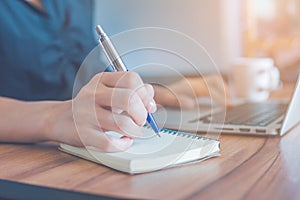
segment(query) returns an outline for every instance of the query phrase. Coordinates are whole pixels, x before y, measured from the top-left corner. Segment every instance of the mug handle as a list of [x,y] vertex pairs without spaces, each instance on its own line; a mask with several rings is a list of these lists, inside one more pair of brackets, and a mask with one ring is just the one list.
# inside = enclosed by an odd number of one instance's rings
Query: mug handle
[[270,69],[269,76],[269,89],[270,91],[278,89],[281,87],[282,87],[282,83],[280,79],[280,73],[277,67],[275,65],[272,69],[271,71]]
[[277,67],[273,66],[275,67],[271,67],[273,68],[269,70],[264,70],[259,73],[267,73],[268,77],[268,82],[267,80],[268,85],[264,86],[261,86],[260,89],[262,91],[272,91],[281,87],[282,84],[280,80],[280,73]]

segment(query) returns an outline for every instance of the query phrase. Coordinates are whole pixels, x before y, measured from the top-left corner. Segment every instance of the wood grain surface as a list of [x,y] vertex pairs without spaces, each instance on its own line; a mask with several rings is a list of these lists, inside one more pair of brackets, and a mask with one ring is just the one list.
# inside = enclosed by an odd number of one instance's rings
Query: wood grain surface
[[231,199],[300,199],[300,132],[299,126],[283,137],[257,137],[221,135],[221,157],[211,159],[200,163],[138,175],[127,175],[93,163],[59,152],[56,144],[23,145],[0,144],[0,178],[39,185],[72,190],[96,194],[108,195],[117,197],[161,199],[201,199]]
[[61,152],[57,150],[57,144],[49,143],[31,145],[9,144],[0,144],[0,179],[4,179],[44,186],[96,194],[127,198],[172,199],[284,199],[300,199],[300,125],[283,137],[264,137],[225,135],[220,135],[221,147],[221,156],[198,163],[139,175],[128,175],[108,168]]

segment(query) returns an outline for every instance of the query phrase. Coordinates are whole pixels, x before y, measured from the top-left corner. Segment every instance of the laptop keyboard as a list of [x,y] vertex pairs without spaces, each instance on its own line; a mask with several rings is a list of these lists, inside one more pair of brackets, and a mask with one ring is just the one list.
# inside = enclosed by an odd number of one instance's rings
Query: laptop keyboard
[[234,125],[238,125],[259,126],[266,126],[272,122],[277,119],[285,113],[287,108],[287,104],[284,104],[276,102],[269,102],[265,103],[252,103],[244,104],[237,106],[231,107],[226,110],[226,112],[218,112],[211,115],[204,116],[198,119],[204,123],[218,123]]

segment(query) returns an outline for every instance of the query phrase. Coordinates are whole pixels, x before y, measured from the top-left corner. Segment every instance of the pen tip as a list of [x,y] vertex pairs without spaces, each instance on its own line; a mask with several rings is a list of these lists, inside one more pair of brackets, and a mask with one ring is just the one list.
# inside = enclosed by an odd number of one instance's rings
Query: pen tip
[[96,29],[97,34],[100,36],[104,35],[105,33],[101,26],[99,25],[97,25],[95,29]]
[[156,135],[159,137],[160,137],[162,136],[158,133],[160,133],[160,129],[159,128],[155,130]]
[[99,29],[100,26],[98,24],[95,28],[98,35],[102,34],[100,32],[100,27]]

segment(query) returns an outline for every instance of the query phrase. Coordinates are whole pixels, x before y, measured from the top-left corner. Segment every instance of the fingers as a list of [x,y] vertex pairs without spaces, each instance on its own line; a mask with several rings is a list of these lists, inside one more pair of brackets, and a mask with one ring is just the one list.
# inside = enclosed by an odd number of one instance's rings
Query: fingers
[[173,92],[167,88],[162,86],[155,85],[154,87],[155,91],[155,100],[160,104],[169,107],[181,108],[186,109],[191,109],[196,107],[196,103],[195,99],[186,94],[176,93]]
[[149,112],[155,112],[156,110],[156,105],[153,99],[154,95],[154,90],[152,86],[148,84],[144,84],[141,78],[137,73],[133,72],[118,72],[112,73],[108,72],[106,73],[101,73],[100,82],[105,86],[111,88],[126,88],[131,90],[137,93],[140,97],[148,111]]
[[164,91],[164,99],[161,98],[162,90],[155,88],[156,94],[155,100],[159,103],[168,106],[177,107],[179,106],[185,108],[192,108],[196,105],[195,101],[197,97],[201,97],[206,96],[211,98],[220,104],[228,106],[231,105],[229,94],[229,90],[228,85],[220,75],[207,75],[209,76],[199,77],[185,78],[179,81],[174,83],[169,86],[169,90]]
[[105,131],[114,131],[131,138],[140,138],[142,135],[142,130],[141,126],[136,125],[136,123],[129,117],[125,115],[121,114],[114,113],[108,110],[106,110],[102,108],[96,108],[96,112],[99,129],[100,130],[104,132]]
[[88,130],[89,134],[85,134],[82,138],[83,142],[82,142],[84,146],[88,149],[93,150],[104,152],[113,152],[124,151],[126,150],[132,145],[133,141],[131,138],[127,137],[122,137],[120,138],[113,136],[108,135],[104,133],[102,133],[96,130]]
[[224,81],[222,77],[218,75],[212,75],[205,77],[205,80],[207,85],[209,96],[221,105],[228,106],[232,105],[231,104],[229,89],[228,84]]
[[196,101],[194,99],[187,95],[168,95],[168,97],[163,100],[164,105],[170,107],[175,107],[185,109],[192,109],[196,107]]
[[127,88],[136,89],[144,85],[144,84],[141,78],[137,73],[133,72],[114,72],[113,74],[110,72],[105,72],[100,74],[101,82],[102,83],[108,87],[112,87],[112,88],[116,87],[123,88]]
[[92,82],[98,82],[98,86],[95,93],[96,103],[100,106],[105,107],[109,107],[113,110],[122,110],[127,112],[133,119],[137,125],[141,126],[145,124],[148,111],[149,112],[156,112],[156,104],[153,99],[154,91],[152,85],[144,84],[140,77],[136,73],[130,72],[117,72],[115,73],[102,73],[97,76],[93,78]]
[[141,126],[145,124],[146,123],[147,111],[145,106],[142,100],[138,94],[128,89],[111,88],[103,87],[102,89],[98,90],[98,92],[96,95],[96,100],[97,104],[101,107],[109,107],[113,109],[114,110],[119,110],[126,111],[132,118],[137,125]]
[[145,86],[146,90],[151,97],[151,99],[147,98],[145,99],[144,97],[142,100],[146,106],[148,112],[153,113],[157,110],[156,102],[155,102],[153,98],[154,98],[154,87],[153,89],[152,85],[148,84],[145,84]]
[[[141,78],[136,73],[128,72],[116,72],[114,73],[101,73],[94,76],[90,82],[82,88],[73,101],[73,119],[75,120],[77,133],[77,139],[73,137],[69,137],[65,139],[66,143],[82,145],[92,147],[98,150],[107,152],[122,151],[127,149],[132,143],[132,138],[142,137],[142,125],[146,124],[147,113],[156,111],[156,105],[153,99],[154,91],[151,85],[144,84]],[[107,131],[112,131],[117,132],[125,136],[121,138],[112,137],[104,133]]]
[[[157,108],[154,99],[154,90],[152,86],[148,84],[143,85],[145,86],[139,88],[135,91],[134,91],[127,89],[121,89],[113,88],[115,89],[109,88],[102,88],[101,91],[110,94],[105,101],[107,102],[101,102],[107,106],[118,107],[122,106],[120,107],[124,108],[122,109],[127,111],[126,108],[131,107],[130,102],[134,104],[138,102],[134,99],[139,97],[141,101],[145,107],[147,111],[152,113],[156,111]],[[128,99],[128,104],[124,104],[124,100]],[[111,104],[106,105],[108,104],[107,103],[111,102]],[[123,102],[118,102],[121,101]]]
[[[86,147],[91,150],[101,151],[106,152],[110,152],[125,151],[131,146],[133,142],[133,138],[142,137],[142,127],[136,125],[133,120],[129,117],[121,114],[114,113],[109,110],[106,110],[102,108],[96,108],[96,112],[98,124],[87,130],[83,129],[79,130],[79,133],[82,145]],[[120,138],[108,135],[104,133],[106,131],[113,131],[121,134],[125,136]]]

